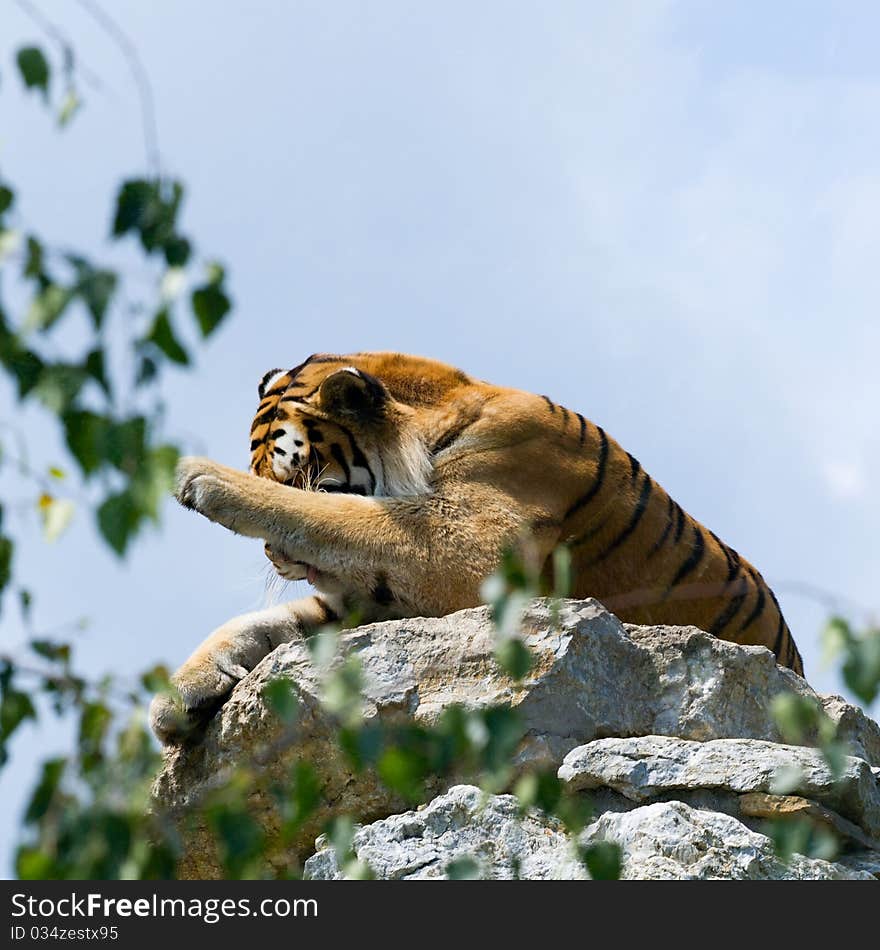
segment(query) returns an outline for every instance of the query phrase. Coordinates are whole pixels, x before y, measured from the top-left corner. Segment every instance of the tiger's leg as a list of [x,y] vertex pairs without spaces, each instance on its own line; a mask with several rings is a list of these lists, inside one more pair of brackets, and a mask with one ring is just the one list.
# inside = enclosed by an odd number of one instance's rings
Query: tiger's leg
[[206,639],[171,678],[178,695],[159,694],[155,697],[150,708],[150,721],[153,731],[164,745],[182,741],[214,713],[217,707],[239,681],[278,645],[302,636],[335,619],[334,610],[320,597],[308,597],[270,608],[245,614],[227,621]]
[[[357,595],[368,592],[370,581],[384,577],[393,594],[405,591],[407,600],[401,600],[402,617],[410,607],[425,615],[440,615],[480,603],[480,587],[483,579],[494,570],[503,547],[531,519],[513,501],[482,484],[468,495],[410,498],[367,497],[304,491],[223,466],[203,458],[186,458],[179,463],[177,497],[183,505],[242,535],[262,538],[291,561],[299,561],[335,577],[351,579],[358,585]],[[552,550],[553,539],[548,537],[546,555]]]

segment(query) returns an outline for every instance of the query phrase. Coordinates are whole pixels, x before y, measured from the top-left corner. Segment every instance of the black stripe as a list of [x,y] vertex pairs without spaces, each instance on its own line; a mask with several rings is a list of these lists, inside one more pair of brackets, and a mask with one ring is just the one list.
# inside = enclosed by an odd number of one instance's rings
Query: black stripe
[[665,542],[672,528],[673,522],[672,518],[673,506],[673,501],[671,497],[667,495],[667,521],[663,532],[648,553],[647,558],[651,558],[662,546]]
[[592,486],[583,496],[573,503],[566,513],[565,520],[588,504],[599,492],[605,479],[609,450],[609,442],[607,436],[601,427],[597,427],[601,442],[596,478]]
[[556,409],[555,405],[545,394],[540,397],[545,400],[551,412],[551,413],[555,413]]
[[675,543],[678,543],[681,539],[684,527],[685,517],[684,512],[680,505],[676,502],[673,503],[676,510],[676,525],[674,539]]
[[274,417],[274,409],[270,409],[256,416],[251,427],[251,435],[255,430],[255,429],[262,425],[270,422]]
[[705,549],[705,543],[699,526],[694,524],[693,528],[694,532],[694,545],[691,552],[686,560],[682,563],[667,590],[667,594],[689,574],[697,567],[703,557]]
[[253,439],[250,444],[250,451],[253,452],[260,446],[263,444],[263,440],[259,439]]
[[631,477],[634,482],[641,468],[641,466],[637,459],[634,458],[631,454],[627,452],[627,455],[630,461],[631,469]]
[[287,454],[285,450],[277,446],[273,446],[272,452],[277,455],[284,456]]
[[773,652],[781,663],[781,658],[780,654],[783,643],[783,638],[785,631],[785,620],[780,612],[779,618],[779,622],[773,647]]
[[269,379],[279,373],[283,372],[283,369],[279,368],[274,368],[263,375],[258,386],[258,395],[261,400],[265,394],[265,387]]
[[383,573],[376,576],[376,582],[371,591],[371,596],[376,603],[383,606],[387,606],[391,604],[395,598],[393,593],[387,583],[387,578]]
[[766,598],[762,581],[751,568],[749,572],[753,580],[757,589],[757,600],[750,613],[740,626],[739,631],[742,632],[752,624],[762,613],[766,604]]
[[438,439],[434,444],[431,450],[432,454],[437,454],[447,448],[453,443],[471,426],[479,420],[481,414],[474,418],[461,420],[452,426],[442,435]]
[[270,437],[274,440],[282,437],[286,434],[286,430],[282,428],[273,431]]
[[607,515],[581,535],[576,538],[571,539],[565,542],[571,547],[574,548],[579,546],[590,540],[601,532],[608,524],[611,519],[611,515]]
[[711,625],[708,632],[715,636],[720,636],[721,633],[732,620],[741,608],[747,597],[748,590],[731,598],[727,605]]
[[580,413],[576,413],[577,417],[579,421],[580,426],[580,430],[579,441],[581,446],[583,446],[585,442],[586,432],[586,421],[584,417]]
[[650,477],[645,472],[642,491],[627,525],[601,552],[590,561],[588,566],[593,566],[606,558],[625,542],[633,533],[645,512],[652,489],[652,483]]
[[346,482],[350,482],[350,471],[349,466],[340,445],[337,443],[332,443],[331,448],[331,454],[343,470]]
[[563,427],[567,426],[569,415],[569,411],[563,406],[561,410],[563,418]]
[[345,426],[337,423],[338,428],[347,435],[351,451],[351,465],[355,467],[360,467],[367,471],[371,482],[369,494],[374,494],[376,489],[377,481],[366,457],[359,447],[350,430]]

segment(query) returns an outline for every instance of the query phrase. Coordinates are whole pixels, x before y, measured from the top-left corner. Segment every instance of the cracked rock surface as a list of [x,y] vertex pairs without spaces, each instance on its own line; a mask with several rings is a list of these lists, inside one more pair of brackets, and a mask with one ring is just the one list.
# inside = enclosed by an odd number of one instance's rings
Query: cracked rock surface
[[[826,787],[823,800],[865,827],[876,828],[877,816],[870,784],[880,763],[880,728],[861,711],[837,697],[818,697],[804,680],[776,665],[769,650],[726,643],[692,627],[626,626],[594,600],[566,600],[556,613],[545,600],[532,601],[522,623],[522,635],[535,660],[525,680],[513,681],[495,663],[496,634],[487,608],[470,609],[440,618],[422,618],[376,623],[341,633],[341,653],[358,655],[365,682],[363,713],[368,722],[430,724],[451,705],[475,708],[506,703],[518,710],[525,731],[515,759],[518,768],[559,768],[569,755],[593,744],[655,737],[653,760],[632,746],[602,746],[605,764],[598,769],[595,752],[579,753],[590,768],[563,778],[612,794],[626,804],[612,814],[654,795],[678,797],[676,781],[706,795],[707,783],[688,765],[692,754],[716,740],[758,740],[748,753],[762,749],[760,759],[739,764],[761,776],[783,741],[771,711],[772,697],[785,692],[815,698],[838,725],[838,734],[851,755],[849,791],[835,799]],[[334,722],[322,705],[323,680],[304,641],[281,645],[239,683],[198,744],[169,751],[154,786],[155,805],[181,820],[207,789],[225,783],[232,766],[270,749],[264,785],[287,782],[295,761],[309,762],[321,783],[321,804],[290,845],[291,854],[302,862],[315,852],[314,840],[330,817],[346,813],[364,825],[407,811],[410,805],[388,791],[371,770],[355,771],[338,747]],[[186,851],[180,873],[193,879],[222,876],[211,837],[201,825],[181,821]],[[291,733],[261,698],[264,686],[279,675],[290,679],[300,705]],[[271,837],[279,828],[271,794],[258,788],[249,801],[250,811]],[[718,789],[726,794],[724,809],[733,813],[739,785],[731,767]],[[813,763],[808,788],[818,795],[824,785],[814,757],[803,749],[802,764]],[[703,751],[703,767],[723,770],[724,755]],[[435,781],[430,796],[442,795],[457,779],[453,776]],[[676,752],[659,744],[664,737],[692,743]],[[632,756],[640,757],[647,779],[632,773]],[[500,876],[508,859],[502,856],[492,865]]]

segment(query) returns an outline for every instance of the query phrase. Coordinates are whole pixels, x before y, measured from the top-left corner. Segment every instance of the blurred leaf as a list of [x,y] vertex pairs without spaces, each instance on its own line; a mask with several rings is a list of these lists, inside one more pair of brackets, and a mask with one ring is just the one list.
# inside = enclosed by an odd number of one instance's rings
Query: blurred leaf
[[50,67],[40,48],[33,46],[19,49],[16,58],[19,71],[26,88],[36,88],[41,90],[47,99],[50,77]]
[[129,542],[137,532],[141,521],[141,514],[130,491],[126,490],[106,498],[97,511],[98,524],[101,534],[119,556],[124,555]]
[[71,88],[65,94],[58,112],[57,120],[60,127],[65,127],[80,108],[82,103],[75,90]]
[[447,864],[445,870],[445,876],[450,880],[478,880],[482,877],[480,865],[475,859],[469,856],[461,856],[454,859]]
[[58,499],[44,492],[38,500],[38,508],[41,518],[44,540],[48,543],[54,543],[67,528],[75,512],[75,504],[68,499]]
[[20,847],[16,854],[15,867],[16,877],[21,880],[45,880],[55,877],[54,868],[54,863],[51,857],[39,848],[29,847]]
[[495,658],[501,668],[515,680],[521,680],[529,673],[533,664],[533,658],[531,652],[519,637],[513,636],[504,639],[496,649]]
[[105,354],[102,348],[97,348],[88,353],[85,363],[85,371],[92,379],[96,381],[108,397],[112,395],[108,378],[107,378],[105,366]]
[[179,455],[178,448],[170,445],[161,445],[151,449],[141,459],[131,483],[130,490],[135,503],[142,514],[154,520],[158,520],[161,502],[172,492],[175,484],[175,470]]
[[7,761],[6,745],[9,739],[22,723],[27,719],[37,720],[36,710],[29,695],[14,688],[8,684],[3,687],[0,699],[0,766]]
[[622,870],[622,854],[619,845],[610,841],[597,841],[583,848],[581,852],[581,860],[586,866],[593,880],[619,880]]
[[98,702],[86,702],[81,709],[78,741],[80,758],[80,771],[85,774],[94,770],[103,758],[103,744],[113,718],[112,712],[105,704]]
[[60,662],[64,664],[68,664],[71,656],[71,648],[69,644],[56,642],[44,639],[30,641],[30,648],[38,655],[52,662]]
[[27,239],[27,254],[24,272],[25,277],[34,278],[43,275],[44,259],[43,247],[40,241],[32,235],[29,235]]
[[118,194],[112,230],[113,237],[119,237],[133,231],[137,234],[144,249],[149,253],[170,247],[172,256],[180,253],[180,238],[175,232],[176,220],[183,194],[183,188],[179,182],[139,179],[133,179],[123,183]]
[[157,346],[168,359],[180,365],[189,365],[189,359],[187,351],[179,342],[175,336],[172,328],[167,308],[163,308],[157,314],[153,325],[145,339]]
[[296,719],[299,705],[293,681],[287,677],[278,677],[271,680],[262,688],[262,699],[272,712],[288,725],[293,723]]
[[880,690],[880,630],[870,630],[855,638],[848,644],[842,670],[844,680],[848,688],[867,706],[872,705]]
[[62,418],[67,445],[85,475],[89,475],[99,468],[105,459],[106,448],[111,422],[108,418],[88,411],[72,411],[64,414]]
[[100,329],[107,311],[117,287],[118,278],[115,272],[104,269],[96,269],[82,261],[78,271],[78,283],[76,289],[86,306],[92,318],[93,323],[96,329]]
[[170,676],[167,667],[163,665],[156,665],[142,674],[140,678],[140,683],[147,692],[153,694],[167,691],[170,684]]
[[218,283],[209,283],[193,291],[192,298],[192,307],[203,337],[208,337],[218,326],[231,309],[231,302]]
[[422,750],[404,745],[394,745],[385,749],[377,762],[377,773],[385,786],[413,802],[420,802],[424,796],[424,779],[428,770],[428,765]]
[[0,214],[5,213],[12,205],[14,201],[14,193],[12,190],[5,186],[0,185]]
[[64,773],[67,763],[66,758],[52,758],[43,762],[41,776],[32,794],[24,816],[24,824],[30,824],[36,822],[43,818],[51,804]]
[[0,592],[9,584],[11,577],[11,568],[12,558],[14,551],[14,544],[12,540],[4,535],[0,535]]
[[35,330],[44,332],[50,329],[63,314],[73,297],[73,289],[51,282],[33,297],[30,306],[23,323],[23,332],[27,333]]
[[190,243],[186,238],[179,236],[173,236],[166,241],[163,249],[166,261],[169,267],[176,269],[184,267],[189,260],[191,253],[191,247]]

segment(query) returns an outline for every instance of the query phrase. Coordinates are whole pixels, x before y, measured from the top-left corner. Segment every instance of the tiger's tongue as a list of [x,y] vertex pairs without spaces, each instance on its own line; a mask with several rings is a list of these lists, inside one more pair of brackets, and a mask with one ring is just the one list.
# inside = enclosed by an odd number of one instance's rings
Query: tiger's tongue
[[317,568],[313,566],[309,566],[307,569],[307,579],[308,583],[313,584],[318,574]]

